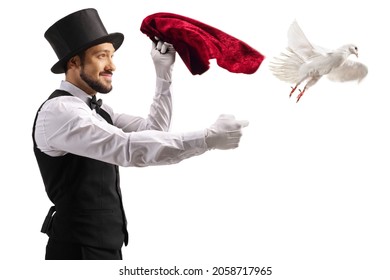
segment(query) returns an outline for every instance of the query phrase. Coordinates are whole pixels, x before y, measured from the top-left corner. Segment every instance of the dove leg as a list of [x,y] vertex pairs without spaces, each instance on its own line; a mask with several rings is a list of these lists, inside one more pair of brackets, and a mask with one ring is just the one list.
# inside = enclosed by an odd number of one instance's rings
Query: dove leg
[[292,95],[295,91],[299,85],[301,83],[297,83],[295,87],[292,87],[292,89],[289,95],[290,98]]
[[306,90],[306,85],[302,91],[300,91],[300,93],[297,97],[297,101],[295,102],[299,102],[299,101],[303,95]]
[[301,83],[305,81],[307,78],[306,76],[302,78],[296,83],[295,87],[292,87],[292,89],[289,96],[290,98],[292,95]]
[[306,84],[302,91],[300,93],[297,97],[297,101],[295,102],[298,102],[301,98],[307,89],[312,86],[316,83],[318,82],[318,80],[322,77],[312,77]]

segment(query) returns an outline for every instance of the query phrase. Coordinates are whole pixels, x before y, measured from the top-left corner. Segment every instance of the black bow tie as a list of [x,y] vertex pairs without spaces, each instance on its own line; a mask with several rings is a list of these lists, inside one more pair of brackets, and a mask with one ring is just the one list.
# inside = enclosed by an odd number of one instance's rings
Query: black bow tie
[[100,108],[102,105],[103,101],[101,99],[97,100],[96,99],[96,95],[95,95],[91,98],[90,102],[90,106],[91,110],[94,110],[95,109],[97,113],[99,112]]

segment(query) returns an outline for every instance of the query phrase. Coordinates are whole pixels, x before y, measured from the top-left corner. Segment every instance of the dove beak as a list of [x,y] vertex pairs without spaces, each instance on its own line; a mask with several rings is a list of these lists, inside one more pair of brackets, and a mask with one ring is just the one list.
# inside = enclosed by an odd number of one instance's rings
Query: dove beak
[[358,53],[355,54],[358,59]]

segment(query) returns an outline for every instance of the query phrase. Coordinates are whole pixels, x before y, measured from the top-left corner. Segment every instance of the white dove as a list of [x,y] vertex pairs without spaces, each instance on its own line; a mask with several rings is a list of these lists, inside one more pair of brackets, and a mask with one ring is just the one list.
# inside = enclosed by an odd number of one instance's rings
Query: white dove
[[358,56],[358,47],[352,44],[344,45],[337,49],[329,51],[310,43],[295,20],[291,25],[288,31],[288,46],[285,51],[280,54],[280,57],[276,57],[271,61],[269,66],[271,71],[278,79],[295,85],[290,92],[290,97],[302,82],[307,81],[303,89],[297,97],[297,103],[304,93],[310,87],[317,83],[320,78],[325,75],[332,81],[344,82],[356,80],[359,82],[367,75],[368,71],[367,67],[362,63],[348,59],[351,54]]

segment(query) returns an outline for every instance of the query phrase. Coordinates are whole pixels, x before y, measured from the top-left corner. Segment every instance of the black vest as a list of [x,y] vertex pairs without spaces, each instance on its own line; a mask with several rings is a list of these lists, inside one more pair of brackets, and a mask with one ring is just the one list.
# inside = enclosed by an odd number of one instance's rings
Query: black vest
[[[127,245],[128,237],[126,226],[126,220],[122,202],[120,187],[118,166],[89,158],[68,153],[64,156],[52,157],[38,150],[34,136],[38,112],[34,122],[33,133],[34,151],[48,196],[55,206],[55,214],[49,213],[42,229],[51,238],[61,241],[102,248],[113,249],[120,249],[123,244]],[[56,90],[48,99],[64,96],[72,96],[69,92]],[[112,124],[111,118],[104,110],[100,109],[100,115]]]

